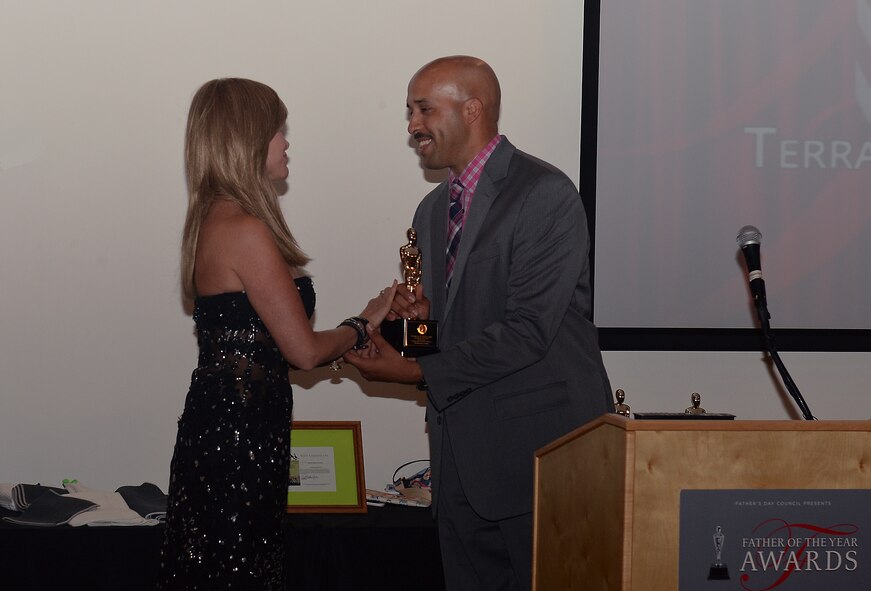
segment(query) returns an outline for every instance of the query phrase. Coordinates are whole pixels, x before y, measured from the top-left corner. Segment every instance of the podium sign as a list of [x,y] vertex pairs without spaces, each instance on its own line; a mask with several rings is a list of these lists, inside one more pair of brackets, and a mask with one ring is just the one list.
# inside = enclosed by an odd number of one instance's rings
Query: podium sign
[[871,580],[871,490],[754,490],[682,490],[680,497],[679,591],[731,590],[750,591],[774,590],[783,591],[817,591],[824,589],[843,591],[866,591]]
[[[533,591],[697,591],[716,590],[765,591],[871,589],[869,494],[871,490],[871,421],[836,421],[634,420],[607,414],[536,451],[533,553]],[[745,540],[773,537],[812,540],[792,571],[786,554],[778,566],[770,567],[777,555],[762,554],[768,569],[746,561]],[[761,532],[778,518],[785,530]],[[815,583],[800,587],[798,581],[815,579]],[[808,572],[805,566],[820,567],[820,572]],[[844,546],[821,546],[843,542]],[[865,586],[853,586],[860,579]]]

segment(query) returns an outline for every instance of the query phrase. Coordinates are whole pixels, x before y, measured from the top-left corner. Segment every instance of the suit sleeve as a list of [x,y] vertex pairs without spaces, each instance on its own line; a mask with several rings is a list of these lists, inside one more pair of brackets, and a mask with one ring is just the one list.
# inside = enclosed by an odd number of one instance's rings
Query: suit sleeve
[[[497,263],[509,265],[506,285],[494,285],[491,289],[506,289],[504,308],[498,318],[476,334],[439,353],[419,359],[429,390],[430,400],[437,410],[441,410],[478,389],[519,371],[541,360],[547,353],[571,306],[577,306],[579,280],[588,272],[589,239],[583,206],[577,191],[571,182],[561,174],[553,173],[541,176],[524,196],[517,196],[523,200],[513,228],[506,228],[510,245],[508,260]],[[588,312],[574,309],[574,315]],[[588,308],[589,291],[584,294]]]

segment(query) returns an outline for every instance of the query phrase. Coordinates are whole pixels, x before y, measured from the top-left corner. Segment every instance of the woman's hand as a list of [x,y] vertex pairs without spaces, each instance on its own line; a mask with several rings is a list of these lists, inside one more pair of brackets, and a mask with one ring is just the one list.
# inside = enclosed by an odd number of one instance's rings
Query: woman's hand
[[365,349],[348,351],[343,357],[344,361],[356,367],[364,378],[368,380],[412,384],[419,383],[423,378],[422,369],[416,359],[404,357],[387,343],[377,330],[368,325],[366,328],[370,337],[369,346]]
[[390,310],[392,304],[397,290],[397,281],[394,280],[392,285],[382,290],[379,295],[369,301],[365,309],[359,315],[367,320],[372,327],[379,327],[381,323]]

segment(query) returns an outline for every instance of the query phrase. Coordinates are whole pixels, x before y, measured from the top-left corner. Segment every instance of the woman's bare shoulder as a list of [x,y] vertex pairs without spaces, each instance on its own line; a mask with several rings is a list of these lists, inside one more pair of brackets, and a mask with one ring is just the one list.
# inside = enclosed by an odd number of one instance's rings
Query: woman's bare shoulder
[[268,226],[258,218],[249,214],[236,204],[225,199],[214,202],[201,227],[198,244],[195,278],[198,291],[205,294],[246,290],[246,276],[250,282],[250,275],[271,265],[283,265],[281,254]]

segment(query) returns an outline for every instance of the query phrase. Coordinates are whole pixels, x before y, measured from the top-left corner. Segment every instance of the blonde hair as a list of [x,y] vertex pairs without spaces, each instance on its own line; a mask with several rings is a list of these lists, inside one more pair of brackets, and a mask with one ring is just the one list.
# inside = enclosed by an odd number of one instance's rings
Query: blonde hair
[[194,278],[198,237],[202,223],[213,201],[219,197],[235,202],[247,213],[263,221],[270,229],[288,266],[304,266],[309,260],[290,232],[279,206],[277,193],[266,172],[266,161],[269,142],[286,122],[287,109],[273,89],[255,81],[237,78],[227,78],[208,81],[194,95],[189,112],[185,140],[185,159],[189,199],[182,240],[181,275],[184,297],[192,299],[197,296]]

